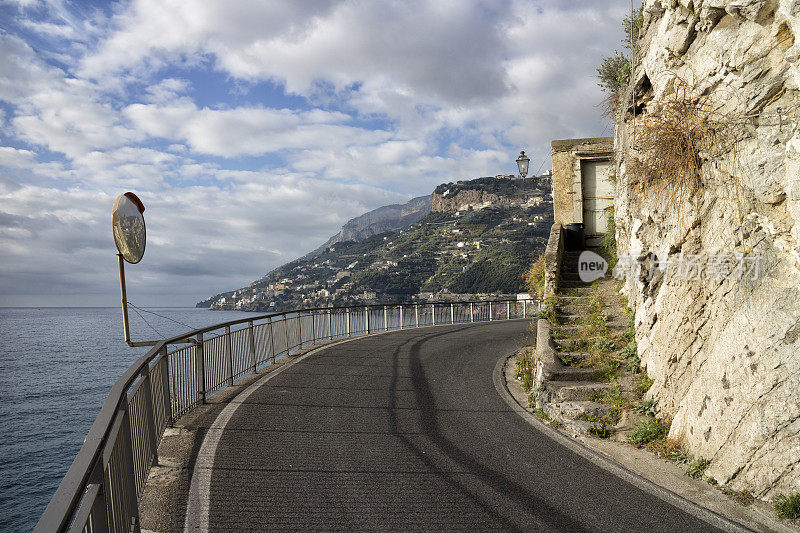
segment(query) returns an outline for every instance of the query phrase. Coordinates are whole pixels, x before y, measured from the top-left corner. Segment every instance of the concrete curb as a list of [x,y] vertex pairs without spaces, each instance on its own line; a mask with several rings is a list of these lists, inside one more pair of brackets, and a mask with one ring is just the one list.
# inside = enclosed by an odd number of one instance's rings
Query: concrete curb
[[498,359],[493,372],[493,382],[498,393],[514,412],[518,414],[535,429],[555,442],[621,479],[669,504],[674,506],[714,527],[731,532],[750,532],[754,531],[741,524],[705,508],[670,491],[635,473],[613,460],[600,454],[584,445],[569,438],[538,419],[527,411],[516,401],[507,387],[504,374],[504,369],[507,359],[513,355],[505,354]]

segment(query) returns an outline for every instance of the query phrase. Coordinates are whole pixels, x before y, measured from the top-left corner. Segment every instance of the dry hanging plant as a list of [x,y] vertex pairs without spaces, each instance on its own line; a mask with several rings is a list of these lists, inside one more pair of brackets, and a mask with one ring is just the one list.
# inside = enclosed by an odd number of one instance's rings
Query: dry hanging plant
[[720,158],[731,153],[735,162],[736,140],[731,121],[714,106],[709,96],[701,94],[678,76],[673,75],[673,91],[657,104],[656,111],[637,116],[632,156],[629,160],[627,173],[629,184],[647,196],[656,195],[662,208],[678,207],[688,201],[701,199],[703,190],[703,160]]

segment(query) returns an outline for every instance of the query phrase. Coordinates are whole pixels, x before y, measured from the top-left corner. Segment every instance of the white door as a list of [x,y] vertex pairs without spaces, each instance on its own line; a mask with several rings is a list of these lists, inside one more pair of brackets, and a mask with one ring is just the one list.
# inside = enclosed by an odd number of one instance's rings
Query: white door
[[587,246],[599,246],[602,242],[602,237],[606,232],[608,210],[613,204],[614,187],[610,178],[612,167],[612,161],[581,161],[583,204],[583,219]]

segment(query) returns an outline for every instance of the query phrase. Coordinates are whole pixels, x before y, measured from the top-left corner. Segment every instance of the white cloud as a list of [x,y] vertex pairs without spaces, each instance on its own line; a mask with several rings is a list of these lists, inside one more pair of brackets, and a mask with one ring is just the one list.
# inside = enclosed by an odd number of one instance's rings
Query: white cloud
[[184,141],[196,152],[226,157],[234,157],[244,155],[260,155],[291,148],[318,147],[336,150],[352,145],[373,144],[388,140],[389,132],[369,130],[342,124],[350,119],[344,113],[316,110],[299,112],[287,109],[275,109],[248,107],[221,110],[204,108],[199,109],[187,99],[166,105],[133,104],[124,109],[124,114],[137,128],[151,136],[177,141]]
[[4,146],[0,146],[0,166],[13,167],[28,167],[32,165],[36,157],[34,152],[27,150]]
[[532,168],[549,168],[549,140],[611,133],[596,106],[602,98],[593,74],[600,57],[619,46],[620,22],[629,4],[621,1],[440,0],[399,2],[357,1],[133,0],[115,5],[109,18],[82,5],[53,1],[14,3],[20,34],[38,33],[35,47],[12,33],[0,33],[0,96],[4,146],[0,150],[0,305],[31,302],[112,304],[117,300],[113,241],[107,226],[111,202],[120,191],[135,190],[146,202],[150,245],[144,262],[129,270],[129,284],[141,304],[190,304],[214,292],[238,287],[323,243],[344,221],[369,209],[428,192],[440,182],[515,171],[514,156],[523,148],[532,156]]

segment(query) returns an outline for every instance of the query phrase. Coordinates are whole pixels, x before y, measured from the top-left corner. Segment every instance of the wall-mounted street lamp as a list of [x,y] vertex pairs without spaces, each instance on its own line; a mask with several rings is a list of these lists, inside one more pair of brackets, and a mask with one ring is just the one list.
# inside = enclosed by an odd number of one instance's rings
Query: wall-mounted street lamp
[[143,214],[145,208],[140,199],[133,192],[127,192],[117,197],[112,209],[112,229],[115,243],[118,250],[119,270],[124,333],[124,339],[126,344],[131,347],[156,345],[157,341],[146,341],[132,342],[130,338],[127,297],[124,268],[124,262],[135,264],[141,261],[145,251],[146,241],[146,229]]
[[525,178],[528,172],[529,164],[530,159],[526,156],[524,151],[520,151],[520,156],[516,160],[518,167],[520,176],[523,180]]

